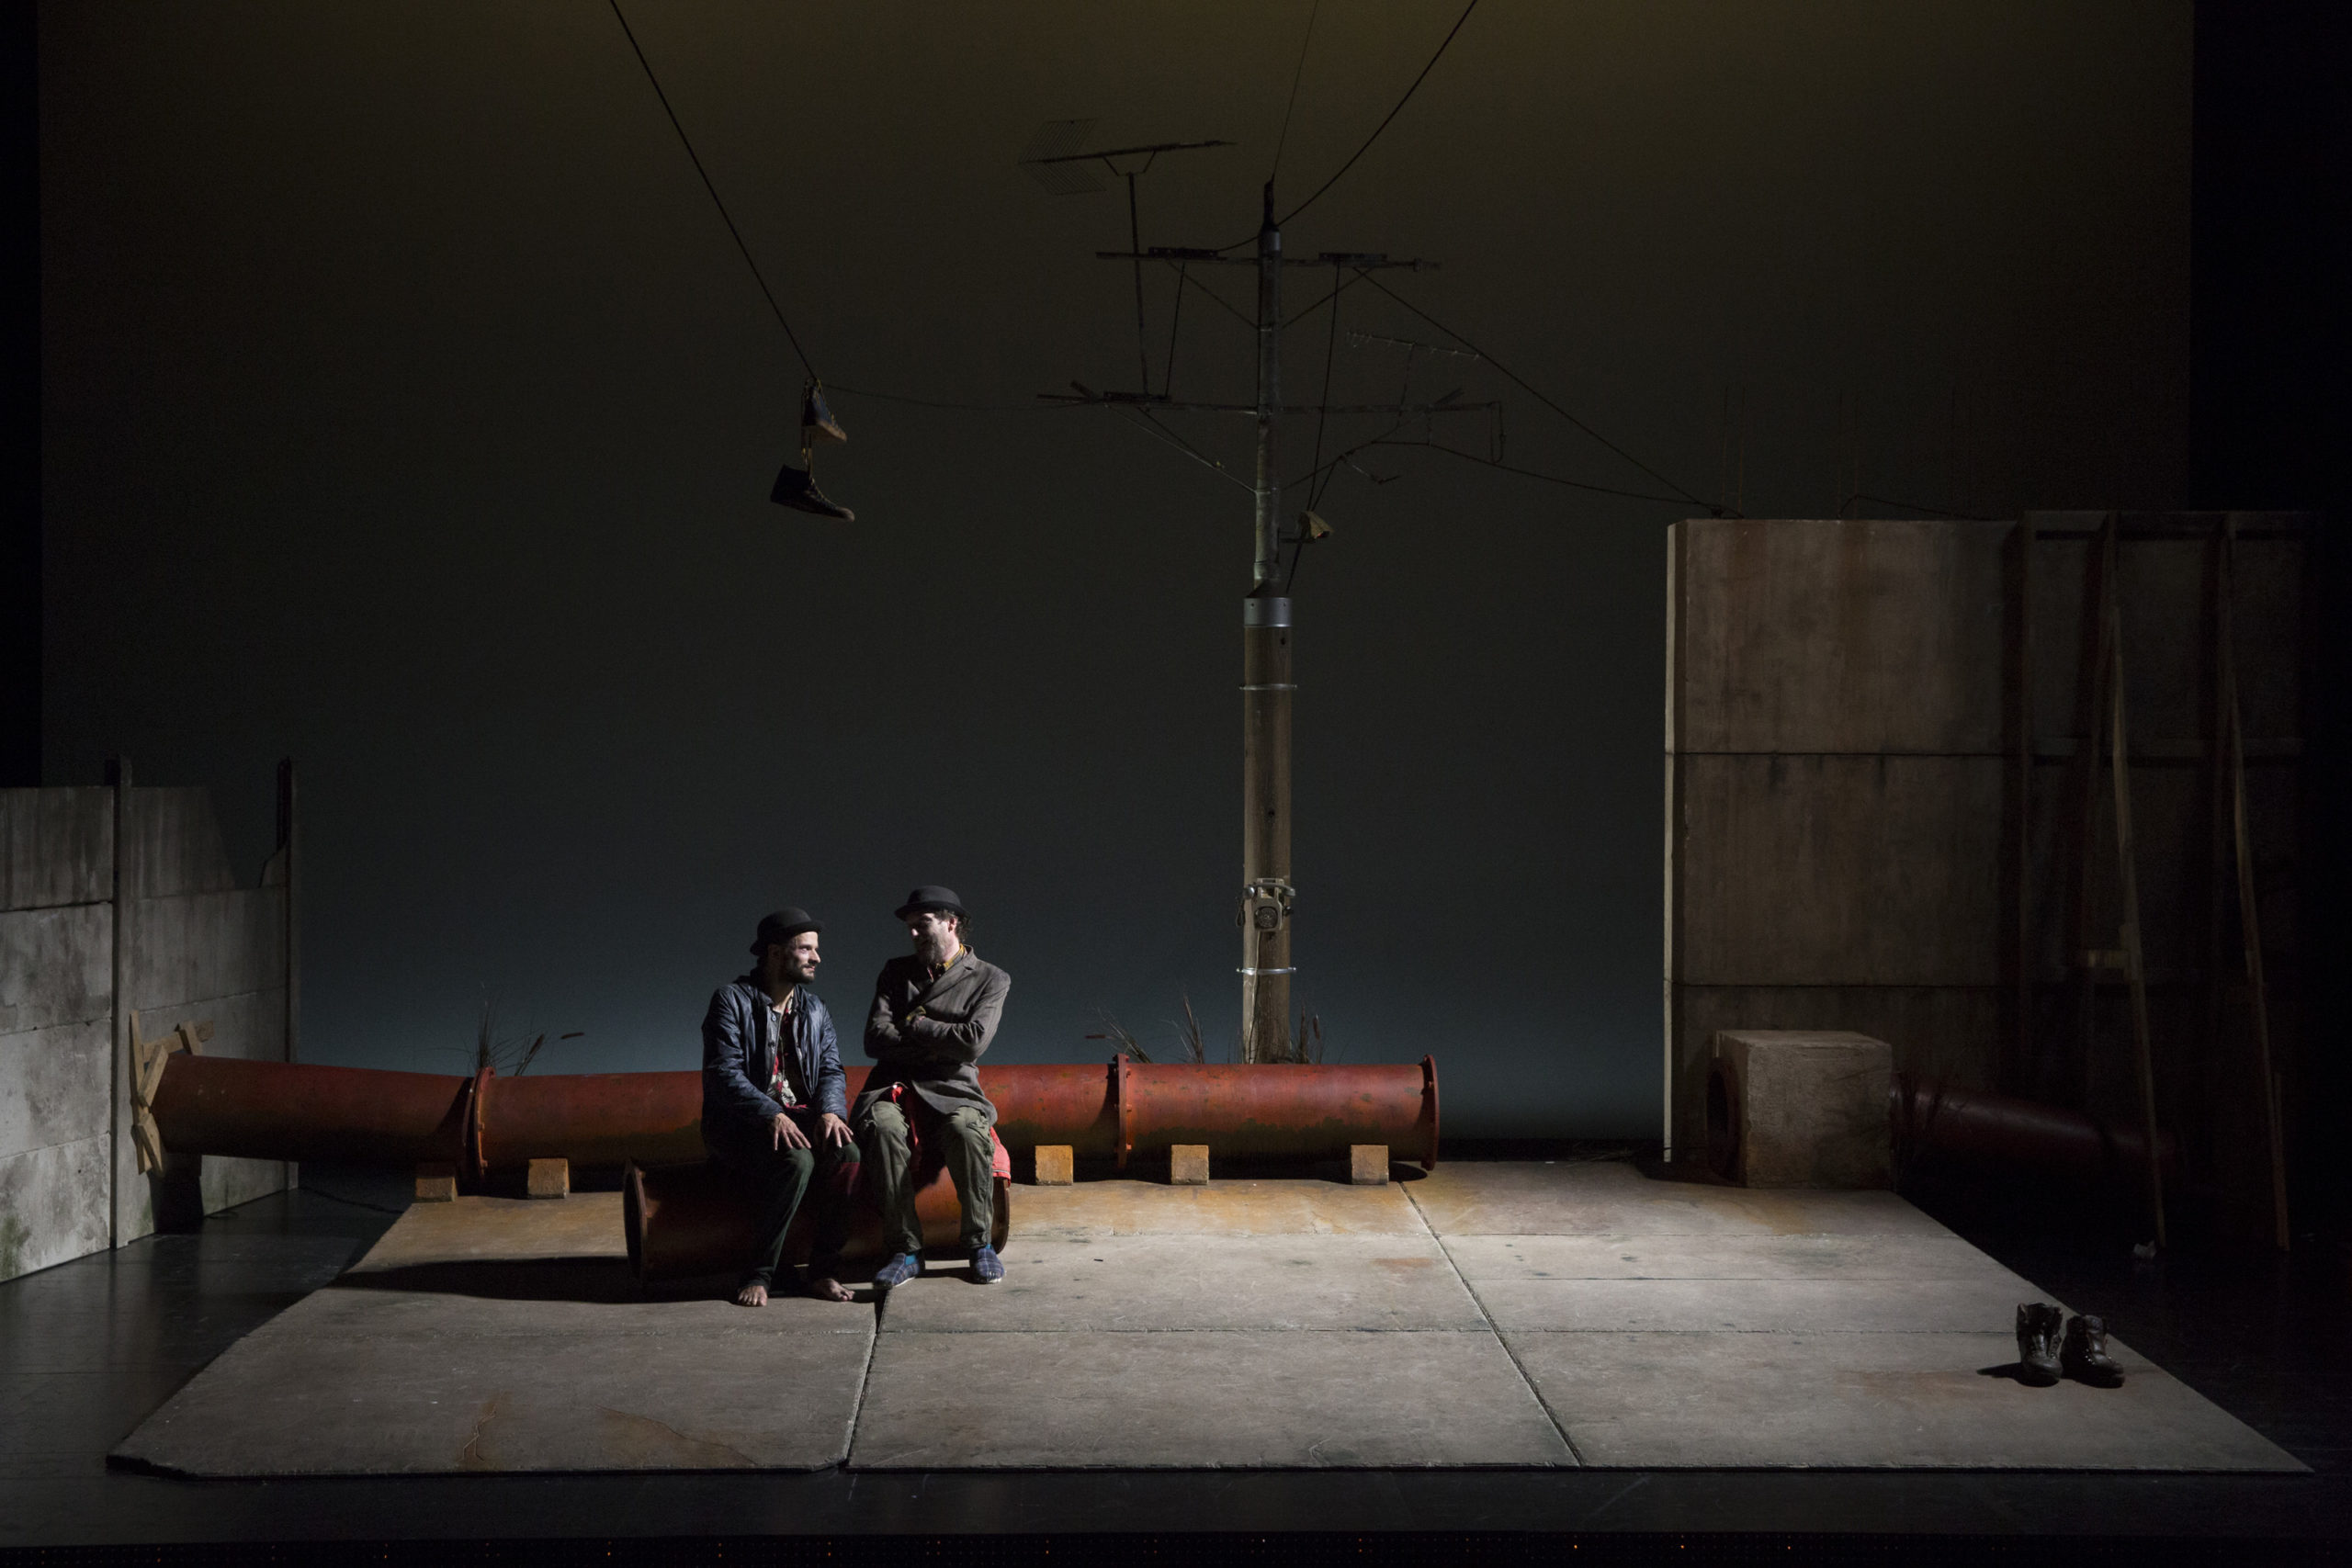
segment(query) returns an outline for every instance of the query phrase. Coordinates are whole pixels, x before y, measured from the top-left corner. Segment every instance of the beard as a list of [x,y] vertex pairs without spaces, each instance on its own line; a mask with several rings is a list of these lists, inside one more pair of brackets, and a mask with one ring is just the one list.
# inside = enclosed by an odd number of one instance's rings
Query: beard
[[944,961],[960,944],[958,933],[950,928],[928,933],[916,940],[915,954],[927,964],[936,964]]

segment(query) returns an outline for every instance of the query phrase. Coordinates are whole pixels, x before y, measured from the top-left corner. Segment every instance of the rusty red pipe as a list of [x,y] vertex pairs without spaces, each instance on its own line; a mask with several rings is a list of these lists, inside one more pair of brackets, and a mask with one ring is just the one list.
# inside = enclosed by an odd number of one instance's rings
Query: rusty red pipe
[[[2145,1137],[2137,1127],[2104,1124],[2081,1112],[1929,1080],[1897,1077],[1890,1095],[1896,1145],[1909,1166],[1923,1170],[1951,1165],[2069,1178],[2089,1183],[2144,1180],[2147,1160]],[[2160,1131],[2157,1153],[2168,1173],[2177,1152],[2171,1134]]]
[[[181,1153],[402,1166],[447,1161],[471,1180],[539,1158],[563,1157],[582,1168],[701,1161],[699,1072],[462,1077],[179,1055],[170,1058],[155,1093],[153,1111],[166,1148]],[[1343,1158],[1351,1144],[1387,1144],[1393,1156],[1434,1169],[1438,1149],[1438,1102],[1433,1058],[1413,1066],[1159,1066],[1120,1059],[1107,1065],[1011,1065],[981,1068],[981,1084],[999,1110],[999,1135],[1010,1148],[1068,1143],[1080,1158],[1163,1156],[1171,1144],[1204,1143],[1220,1156]]]

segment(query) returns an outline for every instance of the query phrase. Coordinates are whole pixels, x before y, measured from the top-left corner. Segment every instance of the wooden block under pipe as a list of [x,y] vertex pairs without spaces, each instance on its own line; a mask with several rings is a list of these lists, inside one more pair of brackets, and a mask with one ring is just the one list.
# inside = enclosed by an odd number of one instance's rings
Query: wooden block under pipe
[[568,1159],[561,1157],[531,1159],[528,1163],[526,1183],[527,1196],[534,1199],[562,1199],[568,1197],[570,1186]]
[[1203,1145],[1172,1145],[1170,1148],[1170,1181],[1171,1185],[1206,1185],[1209,1181],[1209,1146]]
[[1069,1185],[1073,1183],[1073,1146],[1065,1145],[1039,1145],[1035,1149],[1035,1183],[1040,1185]]
[[1350,1146],[1350,1182],[1356,1185],[1383,1185],[1388,1181],[1390,1158],[1388,1145],[1354,1145]]
[[451,1163],[422,1163],[416,1168],[414,1195],[415,1201],[453,1201],[458,1195],[456,1168]]

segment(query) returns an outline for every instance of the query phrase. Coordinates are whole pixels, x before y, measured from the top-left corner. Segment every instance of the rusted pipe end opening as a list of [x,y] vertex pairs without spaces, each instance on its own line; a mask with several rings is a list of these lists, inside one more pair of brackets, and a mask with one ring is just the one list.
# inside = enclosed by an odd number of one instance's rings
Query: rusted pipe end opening
[[1740,1132],[1729,1072],[1722,1062],[1712,1064],[1707,1079],[1705,1096],[1706,1151],[1707,1162],[1715,1174],[1731,1180],[1738,1168]]

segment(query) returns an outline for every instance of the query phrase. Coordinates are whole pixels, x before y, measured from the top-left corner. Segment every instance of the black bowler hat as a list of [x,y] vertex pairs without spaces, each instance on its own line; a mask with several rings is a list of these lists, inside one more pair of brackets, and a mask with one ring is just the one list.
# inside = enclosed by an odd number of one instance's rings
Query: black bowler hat
[[968,918],[968,914],[953,890],[938,886],[922,886],[913,889],[903,905],[895,911],[895,918],[903,920],[914,913],[926,910],[944,911]]
[[821,932],[823,924],[799,907],[786,907],[763,917],[760,921],[751,953],[755,957],[763,956],[766,949],[772,943],[788,942],[792,936],[804,932]]

